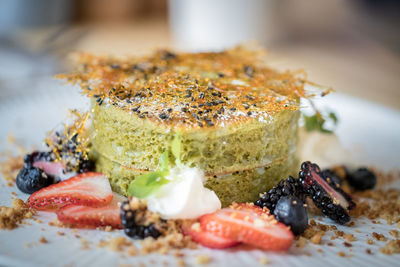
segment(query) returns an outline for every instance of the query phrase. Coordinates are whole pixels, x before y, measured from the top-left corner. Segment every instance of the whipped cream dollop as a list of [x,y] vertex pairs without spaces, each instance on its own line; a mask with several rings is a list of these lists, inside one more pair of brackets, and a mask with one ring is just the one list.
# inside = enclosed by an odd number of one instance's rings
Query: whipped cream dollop
[[204,187],[203,182],[205,178],[204,174],[200,169],[183,166],[179,168],[177,167],[171,169],[169,176],[164,177],[170,181],[170,182],[162,186],[157,192],[146,197],[148,208],[151,211],[159,213],[163,219],[191,219],[199,217],[204,214],[211,213],[221,208],[221,203],[214,191]]

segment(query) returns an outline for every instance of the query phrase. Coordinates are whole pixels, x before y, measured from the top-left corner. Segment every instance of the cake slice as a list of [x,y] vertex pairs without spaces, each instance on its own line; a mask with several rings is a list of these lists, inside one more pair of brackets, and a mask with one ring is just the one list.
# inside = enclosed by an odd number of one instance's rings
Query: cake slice
[[176,54],[165,51],[159,51],[150,56],[141,58],[123,58],[105,57],[82,54],[80,58],[81,66],[76,73],[62,76],[72,82],[79,84],[86,95],[92,98],[92,128],[91,133],[92,155],[96,160],[96,170],[107,175],[114,190],[126,195],[128,185],[136,176],[156,169],[161,155],[165,150],[169,150],[174,136],[179,133],[182,141],[181,161],[186,165],[199,168],[205,172],[207,178],[205,182],[206,186],[215,191],[225,206],[234,201],[242,202],[255,200],[260,192],[264,192],[281,179],[295,172],[299,100],[304,94],[304,80],[289,72],[281,73],[265,66],[258,52],[238,48],[215,53],[186,53]]

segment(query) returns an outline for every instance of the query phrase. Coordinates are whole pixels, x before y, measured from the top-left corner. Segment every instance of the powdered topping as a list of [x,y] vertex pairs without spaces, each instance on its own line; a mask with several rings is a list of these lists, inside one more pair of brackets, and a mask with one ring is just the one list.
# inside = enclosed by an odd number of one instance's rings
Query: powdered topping
[[186,53],[176,54],[165,51],[159,51],[150,57],[121,59],[104,56],[96,56],[88,54],[80,54],[79,60],[80,68],[74,73],[57,76],[65,79],[69,82],[80,84],[84,94],[95,99],[98,105],[114,105],[140,117],[160,121],[166,124],[180,125],[187,127],[197,127],[223,125],[227,122],[246,120],[253,118],[267,119],[268,115],[288,109],[293,110],[298,108],[298,101],[300,97],[307,97],[303,86],[307,83],[303,72],[279,72],[263,65],[257,52],[245,50],[241,47],[216,53]]

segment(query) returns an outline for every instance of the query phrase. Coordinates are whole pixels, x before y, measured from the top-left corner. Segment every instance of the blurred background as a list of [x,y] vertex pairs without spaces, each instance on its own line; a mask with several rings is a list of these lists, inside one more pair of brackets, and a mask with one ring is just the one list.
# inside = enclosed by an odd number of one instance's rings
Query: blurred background
[[150,53],[154,48],[167,47],[178,50],[191,51],[218,50],[251,41],[256,41],[269,50],[269,63],[279,69],[306,69],[309,75],[309,79],[317,83],[332,87],[337,91],[374,101],[400,110],[400,0],[333,0],[329,1],[309,0],[133,0],[1,0],[0,5],[0,98],[34,90],[38,83],[67,68],[65,60],[71,51],[82,50],[97,53],[110,53],[118,55]]

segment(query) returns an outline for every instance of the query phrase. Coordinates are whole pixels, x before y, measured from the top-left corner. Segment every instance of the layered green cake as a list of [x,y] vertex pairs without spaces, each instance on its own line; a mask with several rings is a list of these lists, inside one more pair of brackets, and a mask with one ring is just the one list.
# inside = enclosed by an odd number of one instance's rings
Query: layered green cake
[[[291,72],[280,73],[265,66],[256,52],[238,48],[217,53],[186,53],[176,54],[165,51],[159,51],[153,55],[141,58],[126,58],[122,59],[104,56],[81,55],[81,68],[75,73],[64,76],[71,81],[79,83],[85,94],[92,98],[91,156],[96,160],[96,169],[108,176],[114,190],[125,195],[130,182],[140,174],[157,169],[161,154],[166,150],[170,150],[173,138],[179,133],[182,147],[181,160],[185,165],[199,168],[205,172],[206,178],[205,185],[216,192],[224,206],[234,201],[241,202],[255,200],[261,192],[268,190],[281,179],[295,173],[297,164],[296,157],[298,111],[299,99],[304,93],[304,82]],[[170,152],[170,162],[175,162]]]

